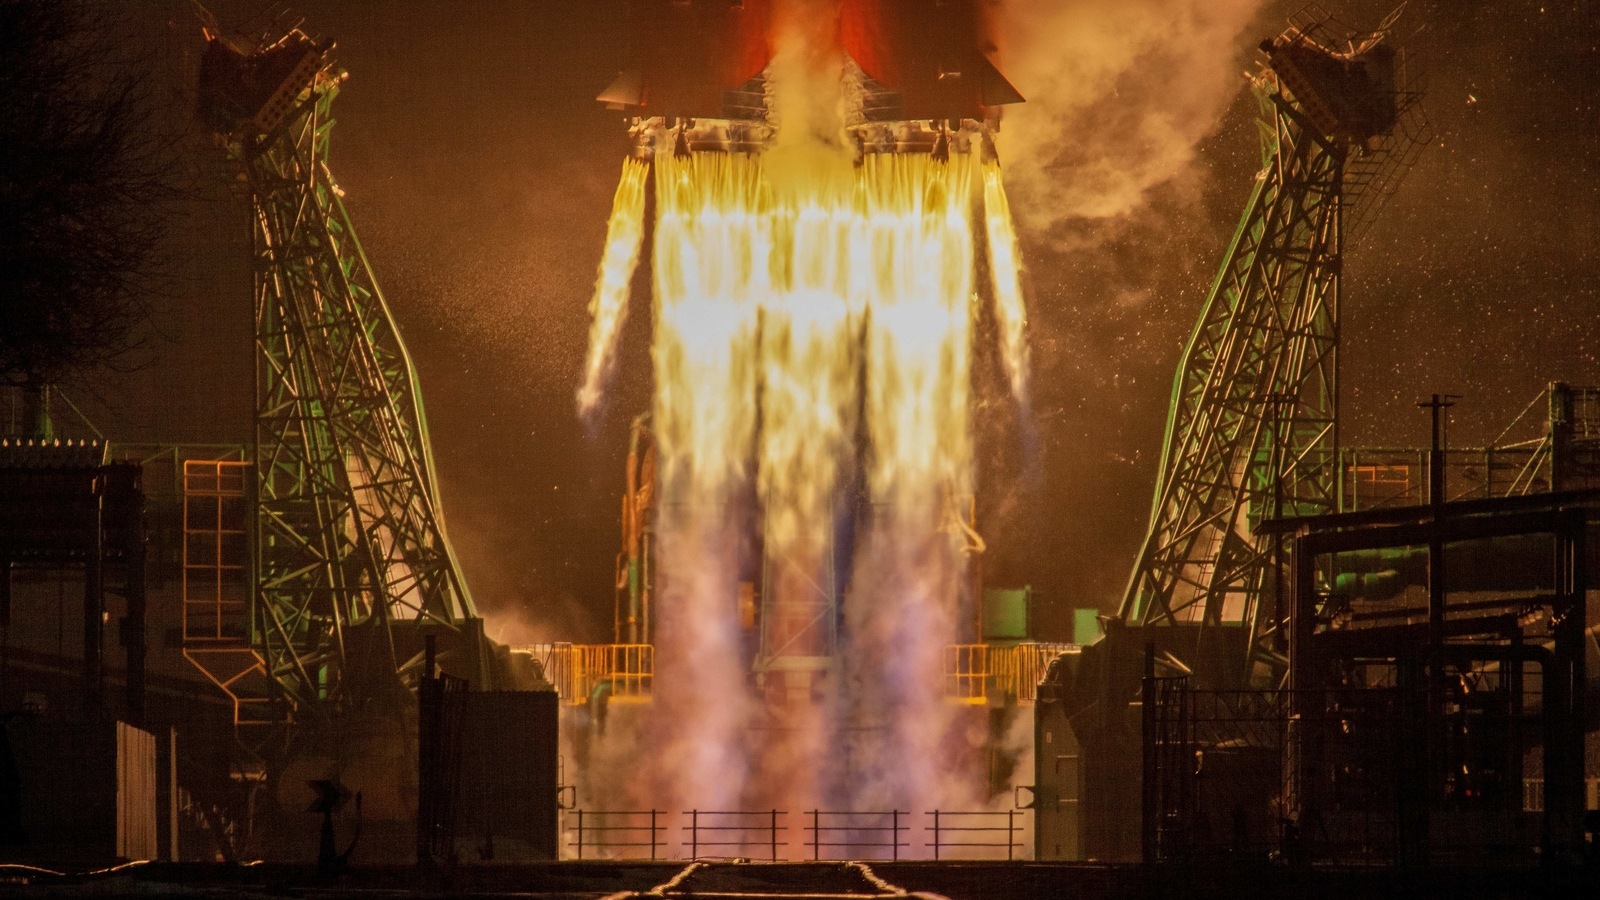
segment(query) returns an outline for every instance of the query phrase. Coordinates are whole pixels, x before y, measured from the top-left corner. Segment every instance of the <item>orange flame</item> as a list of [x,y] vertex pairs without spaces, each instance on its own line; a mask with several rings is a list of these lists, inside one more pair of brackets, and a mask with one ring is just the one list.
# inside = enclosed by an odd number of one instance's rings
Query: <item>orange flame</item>
[[580,414],[587,417],[595,411],[601,398],[604,381],[613,365],[616,343],[626,316],[629,287],[639,256],[643,232],[647,164],[630,158],[625,160],[615,197],[603,256],[589,309],[592,317],[588,356],[586,361],[584,381],[577,395]]

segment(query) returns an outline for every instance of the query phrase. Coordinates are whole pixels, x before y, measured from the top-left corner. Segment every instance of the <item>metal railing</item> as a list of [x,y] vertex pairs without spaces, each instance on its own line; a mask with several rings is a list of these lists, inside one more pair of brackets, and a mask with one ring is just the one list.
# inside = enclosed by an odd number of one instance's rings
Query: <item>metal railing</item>
[[515,649],[528,653],[543,664],[545,677],[554,685],[565,703],[572,705],[581,705],[588,702],[597,689],[605,686],[612,700],[645,700],[650,696],[653,682],[653,644],[606,644],[592,645],[561,643],[524,645]]
[[587,695],[579,693],[575,669],[572,664],[573,644],[563,642],[524,645],[511,648],[513,652],[526,653],[542,665],[544,676],[556,689],[563,702],[570,703],[585,702]]
[[931,819],[931,840],[924,845],[931,848],[934,860],[940,860],[944,851],[957,848],[966,853],[976,850],[1003,850],[1007,860],[1013,860],[1022,846],[1018,839],[1021,834],[1018,824],[1019,810],[998,811],[950,812],[936,810],[927,814]]
[[[1422,448],[1343,448],[1341,452],[1342,482],[1340,503],[1342,512],[1426,504],[1429,479],[1429,451]],[[1550,490],[1548,447],[1536,440],[1519,445],[1498,447],[1454,448],[1444,451],[1447,500],[1523,495]]]
[[1060,643],[1026,642],[1012,645],[970,644],[947,645],[944,654],[945,695],[947,699],[958,703],[985,704],[991,700],[1030,703],[1036,701],[1037,687],[1051,660],[1075,645]]
[[[654,649],[650,644],[595,644],[546,643],[516,647],[541,662],[545,673],[567,705],[586,704],[599,688],[606,688],[610,700],[647,701],[653,689]],[[954,702],[981,705],[993,701],[1035,702],[1038,684],[1051,660],[1074,645],[1062,643],[1027,642],[1012,645],[954,644],[945,646],[943,671],[946,698]]]
[[944,651],[944,666],[945,698],[952,701],[979,704],[986,703],[989,677],[989,646],[985,644],[959,644],[947,646]]
[[788,814],[774,809],[765,811],[712,811],[692,810],[682,814],[688,818],[687,832],[689,837],[682,844],[690,848],[689,859],[698,859],[702,849],[745,851],[757,847],[768,848],[770,861],[778,861],[779,833],[788,829],[779,824],[780,818]]
[[180,595],[183,656],[228,697],[232,705],[234,726],[270,725],[280,723],[287,711],[274,702],[271,680],[252,633],[249,567],[248,523],[251,513],[246,499],[252,464],[244,461],[224,459],[182,459],[179,485],[182,529]]
[[[812,850],[812,860],[851,858],[899,860],[901,848],[910,848],[909,840],[901,840],[908,830],[911,815],[906,811],[831,811],[813,810],[808,813],[810,838],[806,845]],[[867,850],[867,854],[857,853],[831,854],[832,849]]]
[[636,858],[655,860],[662,858],[659,851],[665,848],[664,835],[666,828],[662,821],[666,814],[656,810],[632,811],[600,811],[577,809],[568,812],[576,818],[570,844],[579,860],[585,859],[585,850],[614,853],[607,858],[625,858],[630,854],[646,851],[648,855]]
[[1007,647],[992,648],[990,661],[992,680],[995,689],[1003,694],[1014,696],[1018,702],[1034,702],[1037,697],[1037,687],[1042,680],[1049,665],[1056,657],[1076,646],[1068,643],[1030,642]]
[[[789,813],[782,810],[692,810],[676,813],[659,810],[609,811],[576,809],[566,811],[565,844],[569,859],[697,859],[703,857],[742,857],[772,860],[903,860],[917,855],[938,860],[967,859],[1022,859],[1028,839],[1023,811],[930,811],[918,814],[907,810],[810,810],[802,813],[801,840],[787,839]],[[678,821],[677,835],[669,835],[669,821]]]
[[653,646],[649,644],[607,644],[603,645],[574,645],[573,649],[579,684],[585,699],[602,685],[609,685],[611,699],[641,699],[650,696],[653,678]]
[[181,573],[182,631],[185,647],[195,643],[246,644],[251,638],[250,630],[247,525],[246,489],[250,467],[246,462],[219,460],[185,460],[183,464]]

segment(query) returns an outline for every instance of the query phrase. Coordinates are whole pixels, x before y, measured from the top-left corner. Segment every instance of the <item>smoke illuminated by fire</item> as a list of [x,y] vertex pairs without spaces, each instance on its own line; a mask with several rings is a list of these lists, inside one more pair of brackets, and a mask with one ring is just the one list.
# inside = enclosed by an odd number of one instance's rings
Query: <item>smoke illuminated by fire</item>
[[998,143],[1009,164],[1008,178],[1018,190],[1018,218],[1037,239],[1068,218],[1109,219],[1138,212],[1151,188],[1193,172],[1199,142],[1215,130],[1224,110],[1246,86],[1240,72],[1248,59],[1237,50],[1266,5],[1265,0],[1141,0],[1135,3],[1108,3],[1101,0],[1000,0],[991,7],[990,19],[1000,67],[1029,100],[1008,117]]
[[[1016,242],[997,164],[973,153],[867,153],[858,163],[846,135],[849,75],[839,56],[806,48],[807,28],[795,28],[785,43],[782,23],[767,90],[777,134],[762,152],[657,152],[653,158],[654,428],[660,460],[656,674],[643,781],[649,804],[671,808],[918,808],[983,800],[945,752],[957,720],[944,695],[943,653],[958,638],[957,611],[967,586],[967,557],[978,543],[965,516],[973,493],[972,364],[980,251],[985,246],[1005,374],[1019,402],[1027,397],[1026,323]],[[643,226],[641,163],[624,167],[596,293],[582,410],[594,410],[610,361]],[[741,567],[757,534],[767,569],[754,657],[741,643],[738,597]]]

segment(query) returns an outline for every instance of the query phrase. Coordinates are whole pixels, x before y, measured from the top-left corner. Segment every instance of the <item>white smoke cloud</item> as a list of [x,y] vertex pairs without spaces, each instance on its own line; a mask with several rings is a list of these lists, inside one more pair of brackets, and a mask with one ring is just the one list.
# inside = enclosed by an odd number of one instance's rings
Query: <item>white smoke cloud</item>
[[1189,171],[1198,141],[1215,129],[1226,107],[1246,84],[1241,74],[1248,59],[1246,48],[1266,0],[1000,0],[992,22],[1002,70],[1028,100],[1006,111],[999,143],[1016,214],[1026,227],[1037,233],[1066,218],[1117,218],[1138,209],[1149,190]]

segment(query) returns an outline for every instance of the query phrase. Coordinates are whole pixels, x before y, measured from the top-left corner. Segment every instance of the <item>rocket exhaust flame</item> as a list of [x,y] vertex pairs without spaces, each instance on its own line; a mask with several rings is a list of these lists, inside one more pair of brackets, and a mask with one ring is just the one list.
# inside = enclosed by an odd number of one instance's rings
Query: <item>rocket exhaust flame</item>
[[1021,266],[1013,220],[997,162],[990,160],[983,166],[985,224],[991,285],[997,322],[999,326],[1002,360],[1014,399],[1026,409],[1029,402],[1029,363],[1026,339],[1026,310],[1021,287]]
[[[654,427],[659,455],[657,672],[635,802],[681,808],[933,808],[940,803],[980,802],[975,787],[965,796],[948,753],[957,721],[944,696],[943,650],[955,641],[971,531],[947,521],[973,494],[972,373],[979,231],[982,227],[1007,379],[1019,402],[1027,396],[1026,320],[1015,237],[996,162],[980,159],[976,141],[945,139],[943,154],[867,152],[858,164],[845,125],[852,92],[843,55],[792,45],[815,37],[809,26],[786,38],[781,28],[767,86],[776,136],[758,152],[673,152],[661,141],[651,163],[625,164],[593,304],[594,321],[580,409],[594,410],[613,354],[642,228],[645,165],[654,166]],[[753,660],[737,612],[739,584],[754,554],[752,522],[768,572]]]
[[588,418],[596,410],[602,394],[604,382],[613,366],[616,343],[626,316],[629,287],[639,256],[643,233],[646,183],[648,168],[644,162],[630,158],[625,160],[615,197],[606,242],[594,295],[590,303],[591,323],[590,348],[585,367],[584,382],[577,395],[580,414]]

